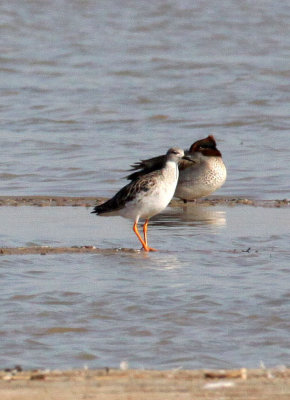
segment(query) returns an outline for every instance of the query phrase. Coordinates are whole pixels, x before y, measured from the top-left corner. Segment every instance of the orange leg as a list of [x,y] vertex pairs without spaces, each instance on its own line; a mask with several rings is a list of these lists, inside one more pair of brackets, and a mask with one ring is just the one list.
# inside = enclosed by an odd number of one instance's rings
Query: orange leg
[[147,245],[141,236],[138,230],[137,222],[135,221],[133,226],[133,230],[134,232],[137,236],[142,245],[144,250],[146,251],[150,251]]
[[133,226],[133,230],[137,237],[140,241],[142,245],[144,250],[147,251],[154,251],[154,249],[152,249],[149,247],[148,247],[147,243],[143,240],[138,230],[137,222],[135,221]]
[[147,251],[157,251],[157,250],[148,246],[147,238],[147,234],[149,219],[146,219],[146,220],[143,226],[144,240],[146,245],[149,250]]

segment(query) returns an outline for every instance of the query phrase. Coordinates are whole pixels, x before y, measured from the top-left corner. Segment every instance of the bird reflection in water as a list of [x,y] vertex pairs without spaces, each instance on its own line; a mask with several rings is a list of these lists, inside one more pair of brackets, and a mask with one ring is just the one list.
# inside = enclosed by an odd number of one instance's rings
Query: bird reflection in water
[[190,226],[213,225],[222,227],[226,225],[226,212],[220,208],[214,207],[194,205],[185,206],[168,208],[162,213],[152,219],[152,225],[159,226],[175,227],[182,226]]

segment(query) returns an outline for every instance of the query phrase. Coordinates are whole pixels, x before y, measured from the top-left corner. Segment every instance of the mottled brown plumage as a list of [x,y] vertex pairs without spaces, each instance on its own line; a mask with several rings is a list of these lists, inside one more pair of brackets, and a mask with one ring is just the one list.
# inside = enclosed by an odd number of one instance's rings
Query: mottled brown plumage
[[157,181],[162,174],[162,170],[160,169],[149,173],[141,175],[118,191],[113,197],[104,203],[100,205],[95,206],[93,213],[100,214],[117,211],[123,208],[127,202],[133,201],[136,197],[137,194],[143,193],[144,195],[152,188],[156,185]]

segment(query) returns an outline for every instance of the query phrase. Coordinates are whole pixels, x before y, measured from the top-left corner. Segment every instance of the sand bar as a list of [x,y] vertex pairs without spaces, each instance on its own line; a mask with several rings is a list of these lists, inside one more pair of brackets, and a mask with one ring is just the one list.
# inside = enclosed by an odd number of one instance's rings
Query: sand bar
[[113,249],[105,248],[97,248],[94,246],[83,246],[61,247],[39,246],[32,246],[28,247],[7,247],[0,248],[0,255],[19,255],[36,254],[40,255],[57,254],[63,254],[67,253],[74,254],[82,254],[86,253],[99,254],[107,254],[113,255],[119,253],[139,253],[141,250],[126,248],[111,248]]
[[[97,203],[101,203],[108,199],[107,198],[101,197],[79,197],[57,196],[40,196],[0,196],[0,206],[36,206],[40,207],[51,206],[62,206],[85,207],[92,207]],[[197,204],[207,206],[225,205],[229,206],[244,205],[260,207],[290,207],[290,199],[261,200],[238,197],[223,197],[213,196],[208,199],[205,198],[199,199],[195,202],[189,202],[185,204],[181,201],[176,199],[172,200],[171,205],[172,207],[181,206],[190,206]]]

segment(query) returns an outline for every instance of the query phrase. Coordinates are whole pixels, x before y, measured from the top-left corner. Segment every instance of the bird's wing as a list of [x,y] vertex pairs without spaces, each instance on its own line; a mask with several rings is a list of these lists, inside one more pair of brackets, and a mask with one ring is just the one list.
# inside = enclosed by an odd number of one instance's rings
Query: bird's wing
[[134,163],[131,167],[131,171],[137,171],[132,173],[126,177],[129,180],[133,181],[140,177],[157,170],[159,170],[163,168],[165,164],[166,160],[166,155],[162,155],[156,157],[144,160],[142,160],[139,162]]
[[131,182],[118,191],[113,197],[104,203],[100,205],[96,205],[92,213],[101,214],[103,213],[117,211],[123,208],[127,202],[134,200],[136,196],[140,193],[149,191],[156,183],[155,178],[162,172],[158,170],[145,175],[140,176],[135,180]]

